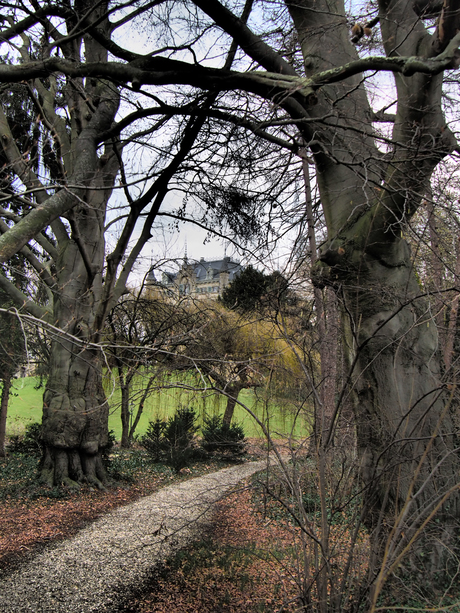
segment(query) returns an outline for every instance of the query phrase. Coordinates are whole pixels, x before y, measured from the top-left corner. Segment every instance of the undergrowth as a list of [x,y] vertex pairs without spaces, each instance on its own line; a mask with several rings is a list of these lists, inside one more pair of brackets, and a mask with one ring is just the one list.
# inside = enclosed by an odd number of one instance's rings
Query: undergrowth
[[[115,447],[110,454],[108,465],[108,474],[113,485],[128,485],[156,480],[180,481],[228,466],[228,463],[221,461],[197,462],[183,469],[180,473],[176,473],[168,466],[161,464],[153,464],[144,449],[134,448],[126,451]],[[39,482],[38,477],[39,456],[26,453],[10,452],[7,457],[0,462],[0,501],[25,499],[32,500],[42,497],[67,500],[71,495],[78,495],[78,491],[73,494],[66,487],[55,487],[51,488]],[[82,489],[93,489],[88,486],[82,486]]]

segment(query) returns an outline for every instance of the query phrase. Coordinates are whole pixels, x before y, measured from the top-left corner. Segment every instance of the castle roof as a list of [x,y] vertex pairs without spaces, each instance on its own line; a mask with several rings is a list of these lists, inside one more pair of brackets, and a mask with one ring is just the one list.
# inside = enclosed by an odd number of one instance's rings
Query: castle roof
[[[185,259],[179,271],[175,273],[171,272],[164,272],[162,278],[167,284],[172,283],[187,269],[193,273],[197,282],[205,282],[208,278],[208,273],[211,269],[213,273],[212,277],[216,277],[222,273],[228,273],[228,283],[232,282],[234,278],[242,272],[244,268],[240,263],[232,260],[228,255],[221,259],[207,261],[203,258],[195,262]],[[147,282],[155,282],[155,275],[152,267],[147,276]]]
[[215,275],[222,273],[228,273],[230,282],[242,272],[243,268],[239,262],[233,261],[230,257],[226,256],[223,259],[207,261],[203,258],[194,265],[194,272],[198,282],[206,280],[208,271],[211,269]]

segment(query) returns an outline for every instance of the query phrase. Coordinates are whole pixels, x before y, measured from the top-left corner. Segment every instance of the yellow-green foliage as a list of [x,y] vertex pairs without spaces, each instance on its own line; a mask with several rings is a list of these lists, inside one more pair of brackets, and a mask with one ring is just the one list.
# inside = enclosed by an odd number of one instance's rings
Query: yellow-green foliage
[[286,324],[281,325],[278,321],[263,318],[256,315],[241,315],[235,311],[231,311],[216,303],[207,304],[204,308],[202,304],[192,307],[202,309],[202,326],[195,332],[195,343],[186,348],[186,352],[197,361],[199,368],[216,380],[228,383],[232,380],[246,382],[248,387],[253,386],[266,389],[298,390],[300,384],[306,380],[302,360],[302,351],[295,351],[295,332],[287,328]]
[[[170,373],[161,375],[146,402],[143,414],[136,432],[141,435],[146,431],[149,421],[157,418],[168,419],[180,407],[190,407],[195,409],[198,417],[198,424],[201,425],[205,416],[222,415],[225,409],[226,398],[208,387],[203,386],[203,379],[190,373]],[[239,402],[246,407],[273,432],[282,435],[289,435],[291,432],[297,436],[306,436],[310,431],[310,416],[307,411],[302,411],[300,415],[296,416],[297,404],[282,403],[272,396],[272,392],[257,388],[241,391],[238,398]],[[111,409],[109,420],[109,428],[114,430],[117,440],[121,435],[120,404],[120,392],[115,382],[107,372],[105,380],[106,390],[109,396]],[[246,437],[262,437],[262,431],[250,414],[243,406],[237,405],[235,409],[234,422],[242,424]],[[141,371],[135,379],[133,386],[133,409],[137,409],[136,399],[140,393],[146,380]]]
[[[226,399],[215,392],[183,389],[183,385],[190,385],[193,379],[190,375],[181,374],[177,376],[165,375],[148,398],[137,432],[140,436],[145,432],[149,421],[157,417],[168,418],[179,407],[190,406],[196,408],[200,425],[204,416],[222,414],[225,408]],[[270,430],[276,433],[289,434],[292,430],[298,437],[309,433],[309,416],[303,413],[299,418],[295,419],[295,408],[281,404],[275,399],[267,401],[265,395],[251,390],[243,390],[239,398],[240,402],[248,407],[262,421],[269,424]],[[7,424],[7,435],[24,433],[26,425],[41,421],[43,388],[35,390],[36,378],[31,377],[15,381],[15,395],[11,396]],[[106,372],[105,379],[106,391],[109,397],[111,409],[109,420],[109,429],[114,431],[117,439],[121,437],[120,403],[120,392],[110,375]],[[234,421],[242,424],[247,437],[261,437],[261,429],[244,408],[236,406]],[[133,398],[135,400],[144,383],[143,374],[139,373],[135,380]],[[167,388],[161,387],[167,384]]]

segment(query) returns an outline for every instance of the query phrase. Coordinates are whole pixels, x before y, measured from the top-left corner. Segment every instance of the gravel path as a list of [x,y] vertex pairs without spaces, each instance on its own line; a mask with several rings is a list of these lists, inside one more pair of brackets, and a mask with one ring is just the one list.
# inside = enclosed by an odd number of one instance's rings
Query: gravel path
[[164,488],[154,494],[108,513],[72,538],[42,552],[0,582],[0,612],[5,613],[31,612],[36,613],[106,613],[116,611],[122,601],[126,601],[133,589],[137,588],[148,578],[155,566],[164,561],[176,550],[195,540],[210,517],[213,504],[240,481],[265,467],[265,460],[240,465]]

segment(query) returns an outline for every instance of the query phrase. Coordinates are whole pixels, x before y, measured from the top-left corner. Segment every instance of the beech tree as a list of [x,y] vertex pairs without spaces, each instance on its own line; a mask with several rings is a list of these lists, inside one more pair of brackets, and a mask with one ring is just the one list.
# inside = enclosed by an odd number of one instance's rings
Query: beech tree
[[[43,416],[44,457],[40,477],[50,484],[74,486],[83,480],[102,488],[106,478],[100,455],[108,436],[108,404],[102,385],[102,370],[106,359],[103,346],[107,316],[127,289],[127,280],[141,251],[152,235],[152,225],[169,190],[181,190],[205,150],[199,135],[216,95],[156,89],[156,94],[134,95],[137,88],[113,75],[74,74],[72,67],[117,66],[108,58],[133,53],[118,46],[116,39],[119,28],[150,15],[159,2],[124,4],[102,2],[95,6],[86,0],[69,3],[26,3],[5,7],[2,31],[2,71],[2,104],[0,115],[2,213],[0,259],[4,263],[20,251],[36,272],[49,299],[45,307],[20,290],[5,275],[0,277],[0,287],[26,316],[46,325],[53,337],[49,375],[44,395]],[[238,211],[231,208],[221,211],[215,205],[210,215],[217,225],[231,219],[238,229]],[[185,212],[181,202],[169,215],[183,220]],[[63,62],[70,72],[55,67],[39,68],[54,62]],[[109,248],[105,241],[105,232],[118,227],[118,236],[112,232]],[[16,70],[32,68],[32,73],[13,76]],[[227,62],[230,67],[235,50],[230,46]],[[160,45],[163,34],[159,29],[155,41]],[[137,154],[143,147],[145,156]]]
[[[384,0],[370,5],[352,33],[342,0],[287,0],[278,3],[260,2],[254,20],[247,22],[248,2],[244,19],[217,0],[156,0],[124,4],[102,2],[94,6],[82,0],[74,3],[22,5],[6,15],[1,38],[18,48],[27,33],[40,45],[23,44],[21,62],[6,58],[0,69],[2,83],[32,83],[32,98],[40,113],[40,124],[52,137],[61,176],[51,187],[41,183],[15,145],[5,118],[0,121],[1,143],[11,171],[28,191],[27,211],[0,239],[1,262],[35,239],[49,254],[59,245],[55,282],[43,266],[43,280],[59,290],[53,321],[81,340],[79,353],[67,347],[65,357],[56,351],[45,397],[44,419],[45,437],[55,474],[67,476],[69,461],[78,475],[83,470],[90,479],[98,477],[98,448],[103,443],[106,406],[100,385],[95,349],[106,314],[123,290],[125,280],[115,283],[114,270],[120,265],[123,249],[116,247],[103,271],[103,215],[117,175],[122,172],[119,135],[131,116],[113,125],[126,90],[153,100],[163,86],[181,86],[195,105],[170,108],[172,97],[156,106],[156,113],[188,115],[176,156],[205,115],[231,123],[239,139],[243,128],[296,157],[307,151],[316,169],[316,181],[328,233],[312,275],[316,286],[331,285],[342,299],[343,341],[348,353],[351,387],[354,393],[358,451],[369,527],[380,526],[384,509],[405,520],[411,515],[413,532],[403,531],[409,540],[436,513],[444,531],[436,536],[445,542],[451,538],[458,519],[458,457],[452,415],[454,407],[441,381],[435,324],[416,277],[404,229],[429,194],[430,180],[440,162],[458,148],[455,135],[443,105],[443,76],[459,66],[459,0],[434,1]],[[131,50],[129,41],[117,36],[117,29],[142,14],[146,42],[143,52]],[[385,73],[393,88],[379,109],[371,106],[372,74]],[[154,182],[137,201],[130,196],[127,225],[163,188]],[[240,49],[234,69],[219,55],[223,33]],[[219,92],[237,92],[239,113],[228,107],[215,108]],[[370,33],[381,43],[376,54],[370,53],[363,36]],[[148,234],[159,200],[147,215],[144,232]],[[206,158],[215,166],[230,159],[216,156]],[[56,105],[65,97],[68,117]],[[53,223],[53,240],[42,231]],[[137,108],[137,118],[154,112]],[[290,217],[283,201],[279,214]],[[327,448],[333,431],[321,443]],[[32,313],[35,308],[17,296]],[[67,214],[69,226],[58,219]],[[249,170],[240,164],[241,176]],[[131,258],[122,270],[129,271]]]

